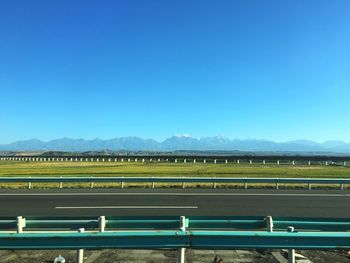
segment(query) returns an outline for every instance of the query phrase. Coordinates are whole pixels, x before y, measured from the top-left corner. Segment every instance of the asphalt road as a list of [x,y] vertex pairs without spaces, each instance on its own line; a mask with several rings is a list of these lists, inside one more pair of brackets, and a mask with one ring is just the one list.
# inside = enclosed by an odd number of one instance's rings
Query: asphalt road
[[199,189],[70,189],[61,189],[39,190],[0,190],[0,217],[11,216],[70,216],[131,215],[148,215],[152,216],[163,215],[192,215],[215,216],[268,216],[323,217],[350,218],[350,191],[330,190],[257,190],[253,189],[245,190]]

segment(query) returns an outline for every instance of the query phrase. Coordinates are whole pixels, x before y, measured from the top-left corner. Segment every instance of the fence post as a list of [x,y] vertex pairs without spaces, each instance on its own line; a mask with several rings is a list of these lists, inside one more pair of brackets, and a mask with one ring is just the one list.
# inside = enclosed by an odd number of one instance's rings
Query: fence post
[[[77,262],[79,263],[83,263],[84,259],[84,249],[78,249],[77,254]],[[78,232],[81,233],[82,233],[86,230],[83,228],[79,228]]]
[[[295,263],[295,249],[289,249],[288,252],[288,263]],[[294,227],[290,226],[289,226],[287,230],[291,233],[294,232]]]
[[17,219],[17,233],[23,233],[23,229],[26,225],[26,221],[25,218],[21,217],[23,216],[18,216]]
[[[179,248],[178,251],[178,258],[177,262],[180,263],[185,263],[185,254],[186,248]],[[186,231],[186,220],[185,216],[181,216],[180,219],[180,231]]]

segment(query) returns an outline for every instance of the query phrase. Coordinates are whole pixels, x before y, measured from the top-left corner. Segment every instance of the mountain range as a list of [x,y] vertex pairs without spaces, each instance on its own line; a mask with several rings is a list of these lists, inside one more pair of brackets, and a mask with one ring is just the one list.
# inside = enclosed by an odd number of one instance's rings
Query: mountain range
[[322,152],[335,153],[342,153],[346,154],[350,153],[350,144],[342,141],[328,141],[321,143],[305,140],[297,140],[280,143],[266,140],[248,139],[230,139],[222,136],[218,136],[197,138],[186,135],[175,135],[161,142],[151,139],[144,139],[137,137],[122,137],[104,140],[100,139],[91,139],[93,140],[64,138],[47,141],[42,141],[37,139],[33,139],[13,142],[8,144],[0,144],[0,151],[78,151],[76,152],[108,150],[117,151],[123,150],[128,151],[175,151],[179,150],[198,151],[244,151],[255,152],[259,151],[280,152],[311,152],[318,153]]

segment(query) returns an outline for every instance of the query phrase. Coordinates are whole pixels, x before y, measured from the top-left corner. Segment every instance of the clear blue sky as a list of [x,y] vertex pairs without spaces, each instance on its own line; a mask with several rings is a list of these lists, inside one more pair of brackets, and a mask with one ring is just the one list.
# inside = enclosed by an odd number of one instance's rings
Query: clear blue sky
[[45,140],[64,137],[79,138],[108,138],[132,135],[161,140],[174,134],[186,133],[197,137],[216,135],[224,135],[231,138],[255,138],[283,141],[297,139],[308,139],[319,141],[334,139],[350,140],[350,0],[323,1],[319,0],[275,1],[247,0],[224,1],[186,0],[167,1],[163,0],[125,1],[70,1],[2,0],[0,4],[0,144],[22,139],[37,138]]

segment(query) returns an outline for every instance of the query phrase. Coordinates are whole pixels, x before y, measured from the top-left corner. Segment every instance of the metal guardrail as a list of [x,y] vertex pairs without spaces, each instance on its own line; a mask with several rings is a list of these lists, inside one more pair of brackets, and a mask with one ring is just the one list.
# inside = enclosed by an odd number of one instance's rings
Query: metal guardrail
[[331,249],[350,248],[350,233],[345,233],[328,232],[324,233],[316,232],[275,232],[253,231],[198,231],[165,230],[161,231],[134,231],[86,233],[24,233],[20,234],[0,233],[0,249],[103,249],[111,248],[156,249],[178,249],[183,248],[206,249],[281,249],[285,248],[292,249]]
[[[15,220],[7,219],[0,219],[0,230],[9,227],[17,227],[17,233],[10,232],[6,229],[0,232],[0,249],[78,249],[77,257],[79,262],[83,262],[83,249],[106,249],[110,248],[131,249],[179,249],[178,262],[185,262],[185,248],[202,249],[289,249],[289,262],[294,262],[295,249],[350,249],[350,232],[345,232],[350,230],[350,220],[339,219],[273,218],[269,216],[265,218],[259,217],[251,217],[247,218],[241,217],[177,217],[143,218],[133,217],[107,217],[102,216],[97,219],[76,218],[65,219],[57,218],[47,219],[43,218],[29,219],[19,217]],[[57,231],[58,226],[63,228],[80,226],[78,231]],[[43,228],[50,228],[50,230],[30,231],[23,232],[25,227]],[[99,226],[97,231],[86,231],[82,226],[93,227]],[[333,232],[319,232],[324,226],[329,227]],[[282,227],[284,230],[275,231]],[[286,231],[285,225],[294,225],[288,226]],[[107,231],[106,228],[114,228]],[[335,230],[344,232],[334,232]]]
[[[141,217],[137,216],[121,216],[115,217],[111,216],[107,217],[101,217],[36,217],[0,218],[0,231],[8,231],[17,229],[20,220],[24,220],[23,228],[27,231],[48,230],[76,230],[80,228],[93,231],[101,229],[110,230],[171,230],[178,229],[181,223],[181,218],[176,216]],[[326,231],[350,231],[350,219],[314,218],[273,217],[263,217],[255,216],[251,217],[231,216],[226,216],[222,217],[216,216],[207,217],[199,216],[190,216],[185,218],[185,228],[192,230],[225,230],[230,229],[247,230],[268,229],[271,222],[268,220],[273,220],[273,230],[285,230],[289,226],[293,226],[299,230]]]
[[[78,249],[77,262],[83,263],[84,257],[84,249],[124,248],[129,249],[178,249],[178,262],[185,263],[185,248],[207,249],[288,249],[288,258],[290,263],[295,262],[295,249],[350,249],[350,231],[350,220],[338,219],[300,219],[293,218],[251,217],[247,218],[239,217],[187,217],[182,216],[178,218],[174,217],[143,218],[135,217],[109,217],[101,216],[97,219],[65,218],[38,218],[26,219],[20,216],[16,220],[6,219],[0,219],[0,249],[14,250],[25,249]],[[78,231],[58,231],[58,228],[75,228],[79,227]],[[93,228],[99,227],[97,231],[85,231],[82,227]],[[319,232],[327,227],[334,232]],[[10,232],[8,228],[16,228],[16,233]],[[286,232],[284,227],[289,224],[294,226],[288,226]],[[300,232],[306,228],[309,232]],[[294,231],[294,227],[298,227],[298,231]],[[26,227],[26,233],[22,232]],[[285,230],[275,231],[281,228]],[[45,233],[42,228],[46,229]]]
[[72,177],[68,176],[62,177],[44,177],[33,175],[30,177],[22,177],[12,176],[0,177],[0,184],[7,183],[28,183],[28,188],[32,188],[32,183],[58,183],[59,188],[63,188],[63,183],[90,183],[90,188],[94,188],[94,183],[120,183],[122,188],[124,187],[124,183],[151,183],[153,188],[155,188],[155,183],[178,183],[182,184],[182,188],[186,188],[186,183],[210,183],[214,189],[217,183],[221,183],[223,184],[230,183],[243,184],[244,188],[248,188],[248,184],[274,184],[277,190],[279,188],[279,184],[304,184],[308,186],[308,190],[312,188],[312,184],[329,185],[339,185],[340,189],[344,189],[344,184],[350,184],[350,178],[263,178],[249,177],[241,178],[237,177],[235,178],[213,177],[92,177]]

